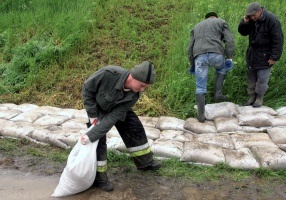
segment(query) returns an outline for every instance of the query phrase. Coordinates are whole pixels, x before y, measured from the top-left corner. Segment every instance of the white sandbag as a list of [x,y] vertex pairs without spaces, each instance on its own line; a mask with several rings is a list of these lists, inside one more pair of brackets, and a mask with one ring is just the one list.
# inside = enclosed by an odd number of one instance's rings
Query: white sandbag
[[76,118],[84,118],[88,119],[87,113],[85,109],[80,109],[82,110],[76,110],[74,116]]
[[283,151],[275,145],[276,146],[270,146],[264,147],[266,146],[257,145],[259,146],[253,146],[251,149],[252,153],[257,157],[261,166],[262,167],[274,170],[277,170],[286,169],[286,152]]
[[59,108],[48,106],[42,106],[40,107],[39,107],[33,110],[33,112],[38,112],[43,114],[44,115],[52,115],[57,111],[61,109]]
[[107,133],[107,135],[106,133],[107,138],[116,137],[120,137],[120,135],[118,131],[114,125]]
[[9,125],[2,128],[1,135],[10,137],[26,139],[30,140],[31,139],[29,135],[36,129],[28,123],[24,122],[14,122],[14,123]]
[[156,128],[159,128],[161,130],[185,130],[184,127],[185,122],[184,120],[173,117],[169,117],[164,116],[160,117],[156,126]]
[[225,161],[224,152],[223,154],[222,148],[215,146],[215,145],[197,142],[191,141],[192,142],[188,142],[184,143],[183,149],[183,153],[180,159],[180,161],[189,162],[199,163],[215,165],[214,164],[224,163]]
[[277,144],[278,147],[282,150],[286,152],[286,144]]
[[238,121],[236,117],[217,117],[219,118],[215,118],[214,121],[217,131],[218,132],[232,132],[241,131],[242,129],[242,128],[238,123]]
[[40,106],[38,106],[34,104],[25,103],[23,104],[18,105],[17,109],[20,109],[23,113],[28,112],[30,112],[35,109],[39,107]]
[[211,120],[212,120],[218,117],[234,117],[239,113],[235,104],[231,102],[220,102],[222,103],[206,104],[205,107],[205,115],[206,119]]
[[3,103],[5,104],[0,104],[3,106],[9,109],[9,110],[12,109],[10,110],[18,109],[18,105],[17,105],[13,103]]
[[272,122],[271,121],[272,119],[270,115],[266,113],[257,113],[253,114],[251,113],[247,113],[245,114],[241,114],[237,115],[238,123],[239,125],[244,126],[264,127],[268,126],[272,126]]
[[22,111],[15,109],[11,110],[1,110],[0,115],[0,119],[10,119],[17,116],[18,115],[22,113]]
[[50,127],[45,128],[50,131],[51,134],[57,135],[58,140],[62,142],[68,146],[68,147],[72,147],[75,146],[78,141],[79,137],[83,134],[85,134],[87,129],[86,128],[81,130],[75,129],[66,129],[59,126],[54,126]]
[[145,126],[149,127],[153,127],[155,128],[159,120],[159,117],[153,117],[139,116],[139,119],[145,128]]
[[234,144],[232,140],[232,139],[229,134],[225,133],[222,133],[218,134],[202,134],[196,135],[193,137],[193,141],[195,142],[199,142],[203,143],[212,144],[212,145],[220,147],[224,149],[234,149]]
[[286,115],[286,107],[282,107],[276,110],[279,116],[280,115]]
[[40,142],[48,143],[46,142],[48,142],[47,139],[48,135],[50,132],[49,130],[45,129],[37,129],[35,130],[34,130],[28,135],[32,138]]
[[22,113],[11,119],[13,121],[19,121],[32,123],[38,119],[43,116],[43,114],[36,112],[32,112],[33,111],[29,112],[26,112]]
[[183,143],[176,141],[167,140],[163,141],[159,140],[157,140],[152,144],[151,149],[155,156],[169,158],[180,158],[182,154],[183,147]]
[[248,148],[250,148],[257,145],[266,147],[271,146],[276,146],[276,145],[270,138],[267,133],[249,133],[240,132],[232,134],[231,133],[231,137],[234,143],[235,147],[235,149]]
[[254,132],[255,133],[263,132],[265,133],[267,132],[267,128],[270,128],[268,127],[260,127],[246,126],[242,126],[242,132],[250,133]]
[[265,106],[258,107],[246,106],[237,106],[237,108],[240,114],[253,114],[262,113],[266,113],[270,115],[274,116],[278,114],[275,110],[269,107]]
[[64,136],[56,134],[48,133],[47,142],[48,143],[51,145],[59,147],[65,149],[69,149],[70,147],[66,144],[61,141],[60,138],[64,137]]
[[3,128],[6,127],[13,126],[13,122],[6,119],[1,119],[0,117],[0,135],[1,135]]
[[65,137],[60,137],[59,140],[64,143],[67,144],[68,148],[69,147],[75,146],[80,136],[79,134],[66,134]]
[[70,153],[68,159],[67,164],[62,174],[58,185],[52,195],[54,197],[58,197],[72,195],[86,190],[91,187],[95,179],[96,174],[97,164],[96,149],[98,145],[98,139],[96,142],[87,144],[88,145],[82,145],[80,141],[77,143]]
[[185,133],[184,131],[166,130],[163,130],[165,131],[162,131],[160,135],[159,140],[171,140],[175,141],[184,142],[192,140],[193,137],[194,136],[189,133]]
[[286,144],[286,127],[282,128],[283,127],[275,127],[273,128],[267,129],[267,132],[270,137],[275,144]]
[[110,150],[117,150],[120,145],[120,144],[124,144],[122,138],[120,137],[110,137],[112,138],[107,138],[106,145],[107,143],[107,149]]
[[87,118],[73,118],[75,119],[71,119],[61,124],[63,125],[60,125],[64,128],[71,129],[86,129],[87,127],[86,123],[88,122]]
[[217,131],[215,125],[213,121],[206,121],[203,123],[199,122],[196,118],[188,118],[185,123],[184,126],[185,129],[197,134],[208,133],[216,133]]
[[286,115],[278,115],[274,117],[273,117],[271,121],[273,126],[286,126]]
[[0,111],[8,110],[9,109],[5,106],[1,104],[0,105]]
[[154,127],[145,126],[144,128],[146,133],[147,138],[154,140],[158,139],[160,137],[161,131],[158,129]]
[[49,126],[56,125],[60,125],[67,121],[68,120],[70,119],[66,116],[54,115],[46,115],[38,119],[33,123],[35,124],[44,126],[47,125],[51,125]]
[[254,157],[248,148],[241,148],[243,149],[233,150],[229,150],[223,149],[224,154],[225,156],[225,160],[226,164],[227,164],[234,168],[245,169],[249,170],[250,169],[256,169],[260,167],[259,163],[258,162]]
[[[57,115],[61,115],[66,116],[70,119],[74,118],[74,116],[77,111],[74,109],[62,109],[55,111],[55,113],[53,114]],[[85,119],[87,119],[86,117]]]

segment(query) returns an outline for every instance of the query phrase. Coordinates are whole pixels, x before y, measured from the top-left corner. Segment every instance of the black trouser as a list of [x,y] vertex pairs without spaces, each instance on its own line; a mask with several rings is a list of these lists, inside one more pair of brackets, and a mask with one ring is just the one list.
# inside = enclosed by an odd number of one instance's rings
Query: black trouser
[[[117,121],[115,125],[126,147],[129,148],[138,147],[139,149],[143,146],[147,144],[148,142],[144,127],[138,117],[133,110],[131,110],[127,112],[126,117],[124,121]],[[140,149],[136,155],[137,156],[132,156],[134,162],[137,167],[143,167],[147,165],[153,161],[153,153],[150,151],[141,151],[143,152],[147,152],[140,155]],[[97,149],[97,161],[107,161],[107,152],[106,135],[99,139],[99,141]],[[101,173],[97,173],[96,180],[107,180],[107,177],[105,172],[101,171]],[[91,125],[89,122],[88,127]]]
[[[131,110],[127,112],[126,117],[124,121],[118,121],[115,125],[124,143],[127,148],[137,147],[139,148],[143,146],[148,143],[148,142],[144,127],[138,117],[133,110]],[[132,156],[134,162],[137,167],[143,167],[147,165],[153,161],[153,154],[151,151],[148,153],[144,153],[141,155]],[[140,150],[138,152],[140,155]]]

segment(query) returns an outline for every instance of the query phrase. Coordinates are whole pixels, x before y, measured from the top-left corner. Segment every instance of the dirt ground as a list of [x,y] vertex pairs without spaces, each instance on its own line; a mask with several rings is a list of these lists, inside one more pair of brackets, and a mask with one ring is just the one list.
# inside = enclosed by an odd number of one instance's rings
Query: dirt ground
[[[216,181],[194,182],[190,179],[172,178],[158,176],[156,172],[150,172],[132,171],[122,168],[111,168],[108,172],[110,181],[114,182],[115,190],[112,192],[103,192],[96,188],[91,188],[79,194],[66,197],[60,199],[69,200],[93,200],[97,199],[120,200],[193,200],[265,200],[273,199],[278,200],[286,199],[286,190],[285,192],[286,181],[274,181],[270,183],[269,181],[263,181],[254,178],[250,178],[239,181],[222,180]],[[54,166],[52,165],[44,159],[36,159],[35,157],[23,156],[19,157],[15,156],[9,157],[5,157],[0,151],[0,172],[12,170],[12,171],[29,174],[34,177],[32,181],[36,181],[42,178],[49,179],[53,179],[52,185],[49,186],[54,189],[57,186],[58,180],[65,166],[64,164],[60,166]],[[51,198],[44,197],[41,199],[58,199],[60,198]],[[9,178],[9,173],[5,173],[7,178]],[[22,192],[15,189],[15,193]],[[29,179],[25,179],[28,184]],[[4,189],[0,188],[0,193]],[[36,199],[32,197],[29,199]]]

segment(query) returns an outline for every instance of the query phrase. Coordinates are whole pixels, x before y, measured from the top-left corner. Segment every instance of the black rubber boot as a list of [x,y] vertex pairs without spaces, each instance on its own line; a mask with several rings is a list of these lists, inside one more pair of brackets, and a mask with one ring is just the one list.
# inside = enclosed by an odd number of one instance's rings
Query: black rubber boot
[[248,101],[244,104],[242,105],[245,106],[249,106],[253,104],[256,100],[256,93],[252,93],[254,94],[250,94],[248,95],[249,97]]
[[251,105],[254,107],[261,107],[263,103],[263,100],[264,94],[257,94],[255,102]]
[[114,187],[112,183],[108,181],[108,178],[106,172],[97,172],[96,175],[95,182],[94,180],[93,186],[98,188],[104,191],[109,192],[114,190]]
[[217,101],[223,101],[227,99],[227,96],[222,93],[224,78],[225,80],[225,75],[223,74],[217,73],[216,80],[215,88],[215,92],[214,99]]
[[196,94],[196,98],[198,111],[198,115],[197,117],[198,121],[204,123],[206,118],[205,117],[205,94]]
[[109,192],[114,190],[114,187],[112,183],[108,181],[95,181],[93,185],[93,186],[98,188],[103,191]]
[[155,170],[159,170],[157,169],[161,168],[162,164],[160,161],[152,161],[152,162],[145,166],[141,167],[137,167],[138,170],[146,171],[150,170],[154,171]]

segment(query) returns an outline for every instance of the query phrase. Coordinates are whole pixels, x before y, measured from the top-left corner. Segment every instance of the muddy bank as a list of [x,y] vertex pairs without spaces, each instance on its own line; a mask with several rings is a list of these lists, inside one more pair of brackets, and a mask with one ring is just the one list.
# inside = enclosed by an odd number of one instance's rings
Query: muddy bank
[[[52,198],[50,197],[57,185],[62,171],[66,164],[58,165],[54,165],[43,158],[39,159],[31,156],[3,156],[0,151],[0,173],[1,177],[0,186],[0,196],[7,200],[14,200],[18,199],[25,200],[40,200],[53,199],[76,200],[93,200],[97,199],[120,200],[164,200],[185,200],[202,199],[213,200],[217,199],[224,200],[249,199],[251,200],[286,199],[285,187],[286,181],[262,180],[256,177],[252,177],[236,181],[228,180],[224,177],[215,181],[205,180],[200,182],[192,180],[192,177],[187,178],[165,177],[159,176],[157,172],[150,172],[132,171],[128,168],[122,167],[114,168],[110,168],[108,172],[110,181],[114,183],[115,187],[114,191],[109,193],[103,192],[93,187],[86,191],[75,195],[62,198]],[[35,144],[25,144],[25,148],[33,148]],[[19,147],[18,152],[24,147]]]

